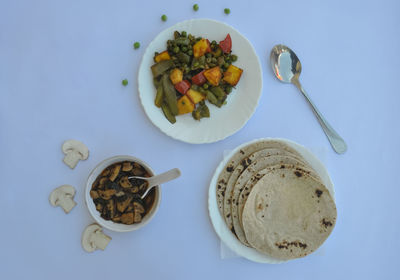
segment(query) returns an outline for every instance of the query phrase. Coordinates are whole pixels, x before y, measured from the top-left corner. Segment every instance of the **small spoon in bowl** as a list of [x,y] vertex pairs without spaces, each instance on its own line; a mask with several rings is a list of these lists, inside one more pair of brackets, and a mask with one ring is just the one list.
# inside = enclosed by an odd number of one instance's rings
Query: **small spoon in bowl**
[[168,171],[152,177],[146,177],[132,176],[127,178],[130,179],[138,179],[143,180],[148,182],[148,186],[145,192],[142,194],[141,199],[144,199],[150,190],[154,187],[172,180],[178,178],[181,174],[180,170],[177,168],[175,168]]
[[276,76],[279,80],[285,83],[293,83],[302,93],[310,105],[329,141],[334,150],[339,154],[343,154],[347,150],[347,146],[345,142],[333,128],[329,124],[325,119],[311,100],[308,95],[303,88],[299,81],[299,77],[301,72],[301,65],[300,61],[296,55],[291,49],[284,45],[277,45],[273,47],[270,55],[270,59],[271,65]]

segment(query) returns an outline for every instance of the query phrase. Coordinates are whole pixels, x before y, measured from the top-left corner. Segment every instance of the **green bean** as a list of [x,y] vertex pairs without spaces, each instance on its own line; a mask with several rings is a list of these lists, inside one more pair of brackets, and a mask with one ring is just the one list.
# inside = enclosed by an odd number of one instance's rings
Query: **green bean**
[[153,78],[153,83],[156,89],[157,87],[158,89],[158,87],[161,83],[159,79],[157,78]]
[[176,44],[181,45],[185,45],[185,46],[189,45],[190,41],[188,38],[180,37],[181,38],[177,38],[175,41]]
[[164,93],[163,86],[161,84],[157,87],[157,91],[155,101],[155,105],[160,108],[163,102],[164,97]]
[[221,87],[217,86],[218,87],[213,87],[211,88],[211,92],[219,99],[217,100],[222,100],[226,94],[225,93]]
[[181,52],[176,55],[179,61],[185,64],[189,64],[190,62],[190,56],[184,53]]
[[217,106],[218,106],[218,101],[217,97],[211,92],[212,91],[206,90],[206,96],[208,101],[213,104]]
[[174,66],[174,64],[172,60],[163,60],[151,66],[151,69],[154,77],[157,77],[165,73],[166,71]]
[[178,115],[178,111],[176,95],[176,91],[169,78],[169,76],[168,74],[164,74],[162,77],[162,84],[164,92],[165,98],[165,100],[173,116],[174,115]]
[[198,108],[192,112],[192,115],[195,120],[199,120],[201,119],[201,115],[200,108]]
[[225,95],[223,99],[219,100],[218,99],[217,107],[221,107],[221,106],[226,104],[226,100],[227,96]]
[[208,106],[206,104],[202,104],[200,107],[200,115],[201,117],[205,117],[209,118],[210,116],[210,114]]
[[166,103],[162,103],[161,107],[164,114],[168,121],[173,124],[177,121],[176,120],[175,116],[171,113],[170,109]]

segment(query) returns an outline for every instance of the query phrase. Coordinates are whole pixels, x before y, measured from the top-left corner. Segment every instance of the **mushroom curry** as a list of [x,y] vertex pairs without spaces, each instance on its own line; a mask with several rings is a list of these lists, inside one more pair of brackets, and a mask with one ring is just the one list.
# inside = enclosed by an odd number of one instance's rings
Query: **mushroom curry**
[[144,193],[148,186],[148,182],[140,179],[129,179],[128,177],[134,176],[147,177],[151,177],[151,174],[141,165],[135,162],[124,161],[113,164],[104,169],[94,182],[91,189],[90,194],[95,204],[97,210],[105,220],[112,220],[113,222],[125,224],[132,224],[141,222],[143,218],[151,209],[155,199],[155,189],[153,189],[147,194],[143,200],[139,197]]

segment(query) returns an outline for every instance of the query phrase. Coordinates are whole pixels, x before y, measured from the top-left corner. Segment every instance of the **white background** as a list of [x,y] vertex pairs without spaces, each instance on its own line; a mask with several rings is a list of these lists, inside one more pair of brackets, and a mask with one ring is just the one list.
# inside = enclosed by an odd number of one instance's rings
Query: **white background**
[[[400,226],[398,166],[400,154],[399,110],[400,30],[400,1],[197,1],[201,10],[193,13],[191,1],[39,1],[1,0],[0,5],[0,241],[0,265],[2,278],[7,279],[160,279],[282,279],[397,278]],[[322,253],[279,265],[256,264],[242,258],[220,259],[220,243],[208,218],[207,201],[208,184],[225,150],[229,150],[245,142],[262,137],[285,137],[308,147],[326,150],[325,163],[335,185],[338,214],[337,224]],[[141,57],[150,41],[162,30],[180,21],[192,18],[209,18],[223,21],[233,26],[253,43],[262,65],[264,86],[259,106],[247,125],[233,136],[214,144],[192,145],[174,140],[161,133],[147,118],[139,102],[136,78]],[[103,159],[118,154],[128,154],[141,158],[159,172],[178,166],[184,175],[173,183],[165,184],[160,209],[153,221],[141,230],[129,233],[116,233],[104,230],[113,238],[106,250],[88,254],[80,246],[82,230],[93,221],[84,205],[83,190],[89,171]],[[294,49],[302,62],[303,70],[301,77],[303,85],[325,116],[348,143],[348,152],[342,156],[334,153],[309,107],[294,86],[279,83],[272,75],[268,59],[271,48],[278,43],[283,43]],[[71,184],[77,188],[77,207],[68,215],[48,204],[48,196],[52,189],[63,184]],[[90,148],[90,157],[72,170],[62,163],[61,144],[68,138],[80,139]],[[140,50],[133,50],[132,45],[136,40],[141,42]],[[127,88],[120,85],[123,78],[130,80]],[[164,23],[159,18],[164,13],[168,15],[168,21]],[[232,13],[227,17],[222,10],[228,6]]]

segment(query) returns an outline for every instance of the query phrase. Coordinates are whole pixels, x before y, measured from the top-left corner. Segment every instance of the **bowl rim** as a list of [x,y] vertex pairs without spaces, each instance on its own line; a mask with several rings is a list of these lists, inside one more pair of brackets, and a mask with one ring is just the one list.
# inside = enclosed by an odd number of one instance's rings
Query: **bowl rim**
[[124,224],[116,223],[110,220],[106,220],[101,217],[99,213],[96,209],[93,200],[90,196],[90,192],[92,185],[94,181],[103,170],[109,166],[115,163],[125,161],[129,161],[136,162],[143,166],[153,177],[155,172],[147,163],[140,159],[133,156],[127,155],[118,155],[105,159],[96,165],[89,174],[86,181],[85,192],[85,203],[91,216],[97,223],[103,227],[112,231],[119,232],[127,232],[137,230],[141,228],[151,221],[155,215],[158,210],[159,206],[161,202],[161,185],[155,187],[155,200],[152,208],[149,213],[145,215],[143,219],[140,223],[128,225]]

